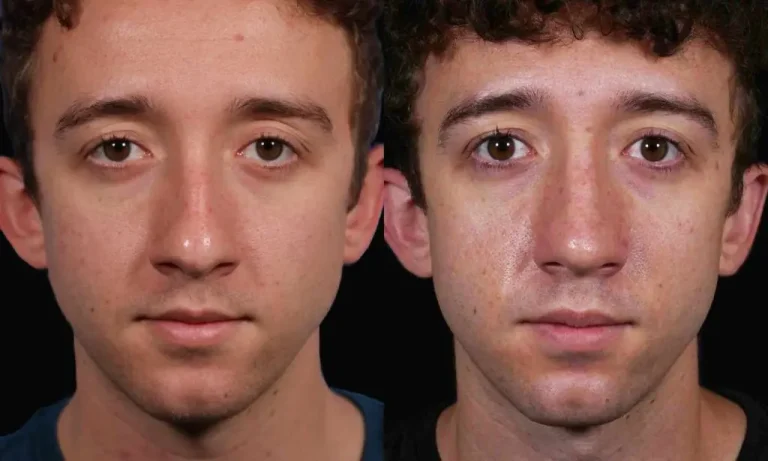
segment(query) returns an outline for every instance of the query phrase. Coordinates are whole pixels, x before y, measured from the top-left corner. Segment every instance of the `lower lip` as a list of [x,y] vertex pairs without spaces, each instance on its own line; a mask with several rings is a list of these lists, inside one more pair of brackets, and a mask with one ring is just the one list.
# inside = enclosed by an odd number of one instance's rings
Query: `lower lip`
[[547,346],[559,352],[597,352],[604,351],[613,346],[629,328],[628,324],[582,327],[573,327],[561,324],[533,323],[528,325],[532,328],[537,337]]
[[153,333],[167,342],[181,346],[188,347],[208,347],[216,345],[224,341],[233,335],[237,327],[242,321],[221,321],[195,324],[176,321],[162,320],[147,320],[146,322]]

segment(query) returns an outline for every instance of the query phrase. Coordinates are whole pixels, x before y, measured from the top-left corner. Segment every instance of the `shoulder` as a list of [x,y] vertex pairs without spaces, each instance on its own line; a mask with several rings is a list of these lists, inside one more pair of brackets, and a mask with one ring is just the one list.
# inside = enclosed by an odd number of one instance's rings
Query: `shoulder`
[[56,429],[58,418],[66,403],[65,399],[40,409],[17,431],[8,435],[0,436],[0,461],[28,461],[40,459],[51,460],[56,460],[61,458],[57,440]]
[[768,407],[751,397],[743,393],[731,391],[717,392],[724,397],[740,406],[746,415],[746,431],[739,456],[736,461],[768,461]]
[[359,409],[363,416],[365,428],[363,461],[381,461],[383,454],[383,446],[384,404],[378,400],[365,395],[345,390],[334,388],[333,391],[349,400]]
[[340,389],[333,389],[333,391],[347,398],[358,407],[363,414],[365,420],[366,426],[373,425],[380,428],[383,426],[384,412],[384,404],[378,400],[362,394]]
[[452,404],[444,403],[432,407],[425,411],[414,414],[406,414],[402,416],[394,415],[387,419],[385,435],[385,453],[388,461],[440,461],[436,440],[437,422],[443,411]]

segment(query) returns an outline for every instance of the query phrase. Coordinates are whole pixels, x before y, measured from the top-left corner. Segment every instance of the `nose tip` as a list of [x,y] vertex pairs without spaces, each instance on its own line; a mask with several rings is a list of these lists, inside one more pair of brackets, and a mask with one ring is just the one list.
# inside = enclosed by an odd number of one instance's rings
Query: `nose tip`
[[575,276],[583,276],[594,275],[608,277],[621,270],[623,266],[623,259],[620,251],[612,251],[604,246],[600,247],[589,241],[571,239],[566,245],[565,251],[561,252],[553,251],[552,259],[543,259],[540,265],[542,270],[553,275],[569,273]]
[[154,238],[150,259],[154,268],[166,277],[189,279],[226,276],[233,272],[240,262],[236,249],[236,236],[230,231],[237,226],[237,206],[229,198],[224,181],[201,166],[201,172],[178,168],[165,184],[164,193],[156,195],[154,214]]
[[564,186],[557,188],[557,193],[553,196],[544,198],[539,208],[535,247],[534,251],[536,263],[544,272],[554,276],[568,276],[579,277],[590,276],[609,277],[620,271],[625,265],[628,255],[628,229],[621,195],[607,190],[605,185],[592,184],[585,186],[583,179],[579,184],[579,188]]
[[184,239],[176,252],[172,248],[168,246],[167,251],[158,253],[151,263],[162,274],[170,277],[177,276],[192,279],[196,279],[227,276],[237,268],[237,262],[231,258],[226,258],[214,248],[211,236],[205,236],[199,239]]

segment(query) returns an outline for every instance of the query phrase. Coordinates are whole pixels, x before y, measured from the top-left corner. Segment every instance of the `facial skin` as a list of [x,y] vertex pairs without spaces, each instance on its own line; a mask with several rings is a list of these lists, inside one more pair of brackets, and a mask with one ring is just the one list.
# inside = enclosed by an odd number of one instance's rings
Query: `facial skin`
[[[697,382],[695,338],[709,310],[719,275],[732,275],[745,260],[759,223],[766,192],[766,173],[757,167],[746,173],[742,206],[727,217],[731,167],[734,156],[734,122],[731,118],[731,68],[726,58],[701,42],[694,42],[677,56],[661,59],[651,57],[635,44],[610,41],[591,33],[585,39],[535,47],[512,42],[494,44],[466,37],[444,59],[429,57],[415,109],[422,128],[418,149],[427,210],[414,206],[402,175],[390,170],[385,208],[386,238],[403,264],[418,276],[433,276],[438,302],[456,339],[459,392],[485,405],[490,423],[513,420],[558,427],[588,428],[614,421],[663,388],[668,396],[680,382]],[[597,348],[576,351],[549,340],[527,321],[560,310],[601,313],[629,325],[618,328],[614,339]],[[693,100],[713,114],[717,136],[695,118],[667,112],[621,110],[617,98],[638,93]],[[500,104],[498,110],[465,119],[440,136],[440,125],[453,109],[469,100],[525,90],[539,94],[526,108]],[[643,157],[640,147],[644,136],[664,136],[681,147],[671,147],[654,162]],[[491,142],[514,142],[514,154],[494,161],[482,139],[499,133]]]
[[[36,166],[42,197],[39,212],[22,192],[20,172],[11,162],[2,163],[2,227],[19,254],[34,267],[47,268],[58,303],[74,330],[79,378],[113,387],[138,407],[161,420],[189,426],[209,424],[242,413],[291,372],[295,379],[318,373],[316,331],[335,298],[343,265],[359,259],[371,240],[381,210],[381,149],[372,152],[367,181],[356,207],[348,213],[354,154],[354,132],[349,120],[354,94],[352,53],[344,30],[279,1],[228,2],[127,0],[106,2],[85,1],[76,28],[67,32],[50,19],[38,45],[30,107]],[[207,347],[184,347],[165,340],[142,320],[176,309],[212,310],[243,319],[225,339]],[[130,100],[110,116],[98,117],[57,134],[59,120],[73,105],[113,99]],[[273,101],[313,110],[315,117],[288,116],[253,100]],[[254,141],[278,142],[259,150]],[[149,105],[140,111],[127,110],[128,105]],[[304,375],[290,369],[306,367]]]

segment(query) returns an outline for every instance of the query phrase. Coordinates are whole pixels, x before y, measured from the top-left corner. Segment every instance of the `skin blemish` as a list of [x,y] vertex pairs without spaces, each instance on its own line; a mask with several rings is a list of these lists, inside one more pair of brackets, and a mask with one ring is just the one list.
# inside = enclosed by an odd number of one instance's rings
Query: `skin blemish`
[[57,51],[56,51],[53,53],[52,60],[55,64],[58,60],[58,56],[59,52]]
[[244,36],[242,34],[238,33],[234,35],[234,40],[240,42],[242,42],[244,40]]

